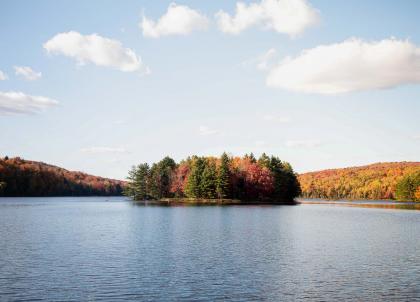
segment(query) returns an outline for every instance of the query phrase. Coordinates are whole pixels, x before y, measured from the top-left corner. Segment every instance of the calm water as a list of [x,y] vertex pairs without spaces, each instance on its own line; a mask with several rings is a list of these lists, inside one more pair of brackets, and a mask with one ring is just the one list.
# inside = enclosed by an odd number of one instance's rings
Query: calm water
[[114,301],[125,300],[148,301],[221,301],[356,300],[367,301],[420,299],[420,211],[415,211],[318,205],[248,207],[139,207],[118,198],[20,198],[16,199],[0,199],[0,301],[46,300],[51,301]]

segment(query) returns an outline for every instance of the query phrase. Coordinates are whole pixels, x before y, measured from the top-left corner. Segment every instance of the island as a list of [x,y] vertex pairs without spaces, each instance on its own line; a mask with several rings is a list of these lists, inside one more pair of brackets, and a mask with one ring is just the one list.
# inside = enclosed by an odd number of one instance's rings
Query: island
[[277,156],[269,156],[263,153],[258,159],[251,153],[241,157],[228,156],[226,152],[219,157],[191,156],[177,163],[171,158],[167,156],[160,161],[151,165],[144,163],[132,167],[128,174],[128,181],[124,189],[124,194],[140,204],[175,205],[215,205],[268,204],[295,204],[294,200],[300,193],[300,187],[297,176],[288,162],[282,161]]

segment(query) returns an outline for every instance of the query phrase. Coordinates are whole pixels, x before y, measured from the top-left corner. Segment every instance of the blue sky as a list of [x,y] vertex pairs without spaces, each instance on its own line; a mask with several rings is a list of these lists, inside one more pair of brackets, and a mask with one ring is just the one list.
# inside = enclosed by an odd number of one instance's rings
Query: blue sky
[[[291,163],[298,172],[387,161],[418,161],[420,152],[420,31],[418,24],[420,1],[324,1],[282,0],[244,1],[247,15],[238,15],[235,1],[180,1],[171,6],[169,1],[41,1],[2,1],[0,5],[0,103],[0,154],[36,160],[103,176],[123,179],[130,166],[142,162],[155,162],[167,154],[178,160],[192,154],[219,155],[223,150],[239,156],[247,152],[274,154]],[[281,13],[272,16],[263,5],[269,2],[280,6],[296,2],[304,5],[304,15],[301,19],[283,20]],[[91,41],[94,33],[104,43],[87,51],[82,41]],[[172,8],[184,18],[169,18],[161,24],[157,21]],[[156,27],[149,31],[140,26],[143,16]],[[221,26],[220,10],[224,12],[230,22]],[[113,48],[112,57],[106,49],[111,43]],[[127,55],[126,48],[134,52],[134,57]],[[39,95],[48,99],[40,102]]]

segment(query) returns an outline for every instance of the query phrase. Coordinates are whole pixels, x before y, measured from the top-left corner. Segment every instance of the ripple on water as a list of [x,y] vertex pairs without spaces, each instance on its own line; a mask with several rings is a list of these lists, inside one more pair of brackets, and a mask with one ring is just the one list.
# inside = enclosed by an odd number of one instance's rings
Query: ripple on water
[[420,299],[420,243],[417,238],[420,231],[420,212],[316,205],[255,207],[135,207],[121,199],[97,198],[41,199],[0,200],[0,300],[9,301],[29,300],[36,301],[214,301],[267,301],[406,300]]

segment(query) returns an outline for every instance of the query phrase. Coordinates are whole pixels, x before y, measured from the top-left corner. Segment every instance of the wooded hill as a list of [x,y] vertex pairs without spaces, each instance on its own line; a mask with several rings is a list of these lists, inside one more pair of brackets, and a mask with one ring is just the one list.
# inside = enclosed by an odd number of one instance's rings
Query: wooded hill
[[121,195],[124,184],[122,181],[95,176],[80,172],[69,171],[59,167],[40,162],[25,160],[18,157],[12,158],[0,158],[0,196],[106,196]]
[[416,193],[420,202],[420,183],[417,183],[418,175],[420,175],[420,162],[390,162],[388,163],[377,163],[365,166],[354,167],[339,169],[332,169],[300,174],[298,177],[302,192],[302,196],[308,198],[347,199],[387,199],[410,200],[417,200]]

